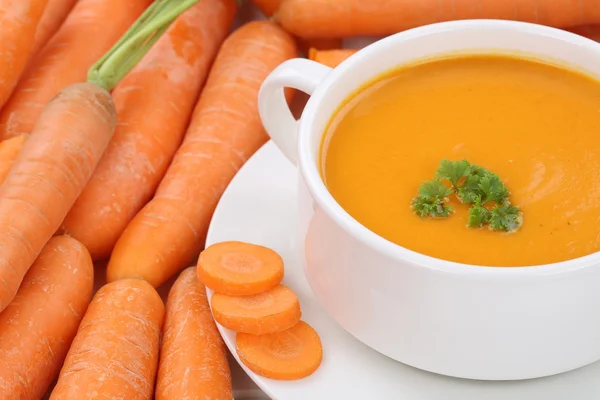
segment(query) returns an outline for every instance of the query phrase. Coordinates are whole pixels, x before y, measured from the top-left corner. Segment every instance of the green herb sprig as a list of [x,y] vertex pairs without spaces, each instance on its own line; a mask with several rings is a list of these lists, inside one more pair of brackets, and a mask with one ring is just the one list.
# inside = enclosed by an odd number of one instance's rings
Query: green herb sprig
[[[519,229],[523,222],[523,215],[519,208],[510,204],[508,188],[504,185],[499,176],[482,167],[470,163],[466,160],[452,161],[444,158],[440,163],[434,179],[423,183],[419,188],[418,195],[412,201],[411,208],[421,218],[447,218],[453,213],[453,209],[447,204],[450,195],[455,194],[459,201],[470,206],[467,227],[478,228],[489,224],[489,228],[495,231],[513,232]],[[446,186],[445,181],[449,183],[451,187]]]

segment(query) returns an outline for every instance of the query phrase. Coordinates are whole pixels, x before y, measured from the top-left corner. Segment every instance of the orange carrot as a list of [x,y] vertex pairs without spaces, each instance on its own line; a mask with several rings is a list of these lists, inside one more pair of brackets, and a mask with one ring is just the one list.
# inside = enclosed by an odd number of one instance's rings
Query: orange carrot
[[275,24],[264,21],[254,21],[238,29],[224,43],[209,75],[207,83],[201,95],[182,145],[176,154],[154,197],[133,219],[115,245],[107,270],[107,280],[112,281],[126,277],[142,277],[157,287],[186,266],[202,249],[211,216],[222,193],[239,168],[267,139],[258,114],[257,105],[257,95],[261,84],[268,74],[283,61],[294,57],[297,53],[293,39]]
[[312,48],[319,50],[332,50],[341,48],[343,44],[343,40],[338,38],[308,38],[310,39],[302,38],[297,38],[297,42],[300,50],[304,54],[308,54]]
[[314,48],[311,48],[308,55],[310,60],[318,62],[326,66],[333,68],[337,67],[340,63],[358,51],[353,49],[344,49],[326,50],[320,51]]
[[44,12],[36,30],[31,54],[35,56],[39,51],[57,31],[73,7],[77,0],[47,0],[46,6]]
[[227,241],[214,244],[205,249],[200,255],[197,266],[199,280],[205,285],[216,292],[236,296],[255,295],[271,289],[280,283],[284,275],[284,266],[282,258],[274,250],[258,245],[234,241]]
[[26,67],[33,47],[36,30],[48,0],[12,0],[2,1],[0,7],[0,108],[6,103]]
[[158,360],[160,330],[164,314],[164,307],[161,298],[151,285],[144,281],[135,279],[116,281],[103,286],[94,297],[82,321],[76,336],[68,353],[57,383],[50,397],[51,400],[76,399],[107,399],[148,400],[152,399]]
[[49,241],[25,277],[16,297],[0,315],[0,386],[1,398],[36,400],[40,399],[57,376],[91,297],[93,285],[93,267],[91,259],[85,247],[74,239],[64,236],[56,236]]
[[589,25],[579,26],[567,29],[569,31],[599,42],[600,42],[600,24],[596,25]]
[[255,335],[243,333],[238,333],[236,337],[236,351],[240,359],[251,371],[268,378],[280,380],[294,380],[301,379],[310,375],[320,366],[322,359],[322,345],[319,336],[311,326],[301,320],[297,325],[285,331],[266,335]]
[[104,57],[94,64],[89,73],[89,83],[74,84],[64,89],[46,105],[32,133],[0,188],[0,241],[4,249],[0,261],[0,312],[12,300],[25,274],[45,244],[53,235],[90,178],[114,131],[116,120],[116,110],[109,92],[130,70],[160,36],[178,14],[190,7],[194,0],[158,0],[153,4]]
[[290,289],[283,285],[279,285],[267,291],[253,296],[231,296],[218,293],[214,293],[211,299],[211,307],[215,320],[224,327],[233,331],[258,335],[280,332],[292,327],[300,321],[301,311],[297,295]]
[[558,27],[564,27],[600,23],[600,3],[596,0],[514,0],[492,1],[470,0],[394,0],[382,1],[346,0],[284,0],[279,8],[276,18],[286,30],[298,36],[307,37],[383,36],[431,23],[463,19],[499,19],[523,21]]
[[142,12],[151,0],[106,1],[90,0],[79,0],[64,23],[43,49],[32,61],[33,65],[26,71],[9,100],[0,114],[0,139],[4,139],[25,133],[31,133],[35,123],[47,103],[65,87],[74,83],[85,81],[87,72],[94,62],[107,52],[110,48]]
[[25,274],[47,241],[51,238],[90,177],[113,132],[116,121],[114,106],[109,93],[92,84],[76,84],[65,89],[47,105],[39,119],[32,135],[26,142],[0,189],[0,241],[4,249],[0,261],[0,310],[4,309],[13,298]]
[[252,0],[252,3],[258,7],[262,12],[265,16],[270,17],[275,14],[281,4],[283,0]]
[[220,45],[230,30],[236,8],[236,0],[201,0],[198,4],[181,16],[133,71],[114,89],[113,96],[117,110],[118,120],[116,132],[90,181],[64,221],[62,231],[82,241],[89,250],[95,260],[108,257],[117,240],[133,217],[152,197],[183,137],[200,90]]
[[[301,52],[306,54],[311,47],[321,50],[332,49],[338,48],[342,46],[342,39],[334,38],[319,38],[309,39],[297,38],[297,43]],[[270,17],[276,14],[283,0],[251,0],[261,11],[265,16]]]
[[18,156],[29,135],[23,134],[0,142],[0,184],[3,183],[11,168]]
[[191,267],[182,272],[173,286],[168,296],[155,399],[160,400],[203,399],[215,399],[222,400],[233,399],[232,385],[226,349],[212,317],[205,289],[197,280],[195,269]]

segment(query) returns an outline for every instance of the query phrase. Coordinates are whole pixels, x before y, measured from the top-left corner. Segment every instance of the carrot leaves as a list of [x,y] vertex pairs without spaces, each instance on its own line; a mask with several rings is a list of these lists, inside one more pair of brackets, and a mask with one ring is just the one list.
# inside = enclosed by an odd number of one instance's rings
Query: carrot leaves
[[92,66],[88,73],[88,82],[93,83],[107,90],[111,91],[143,57],[179,15],[201,0],[155,0],[112,48],[99,60]]
[[[418,196],[413,199],[411,206],[416,215],[422,218],[445,218],[451,215],[454,210],[447,204],[450,195],[455,194],[457,199],[464,204],[470,205],[467,226],[471,228],[477,228],[488,225],[491,230],[509,232],[516,231],[522,224],[522,213],[519,208],[510,204],[508,189],[501,180],[499,176],[479,166],[471,164],[466,160],[452,161],[445,159],[440,162],[434,180],[424,182],[419,188]],[[449,188],[445,182],[450,183]]]

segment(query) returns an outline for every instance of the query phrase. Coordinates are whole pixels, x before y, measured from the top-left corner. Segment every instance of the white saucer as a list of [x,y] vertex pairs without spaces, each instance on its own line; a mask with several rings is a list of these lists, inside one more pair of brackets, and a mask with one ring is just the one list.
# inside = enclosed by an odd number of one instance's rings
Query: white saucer
[[[318,304],[304,277],[297,253],[296,222],[296,171],[281,154],[273,143],[269,142],[255,154],[236,176],[223,196],[213,218],[207,240],[207,245],[226,240],[238,240],[264,245],[277,251],[286,262],[285,284],[295,290],[299,297],[304,319],[316,329],[322,338],[324,353],[323,363],[317,372],[306,379],[290,382],[276,381],[260,377],[243,367],[247,373],[267,395],[276,400],[347,400],[572,400],[600,400],[600,362],[569,373],[541,379],[512,382],[487,382],[456,379],[424,372],[391,360],[359,342],[337,325]],[[218,326],[231,352],[235,355],[235,333]]]

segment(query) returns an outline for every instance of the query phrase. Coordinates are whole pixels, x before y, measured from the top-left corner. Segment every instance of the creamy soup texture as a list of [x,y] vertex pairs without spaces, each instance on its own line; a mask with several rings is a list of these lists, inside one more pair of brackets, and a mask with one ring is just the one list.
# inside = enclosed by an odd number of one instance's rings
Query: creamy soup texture
[[[558,262],[590,254],[600,249],[600,83],[584,74],[547,63],[509,56],[493,55],[463,55],[429,61],[404,67],[385,75],[352,96],[334,116],[325,134],[322,149],[322,174],[328,189],[343,208],[360,223],[377,234],[408,249],[445,260],[484,266],[529,266]],[[409,207],[421,183],[432,178],[440,161],[445,158],[455,160],[465,159],[497,173],[511,192],[510,200],[523,211],[523,226],[515,233],[503,233],[466,227],[468,207],[451,199],[455,214],[446,219],[421,219]]]

